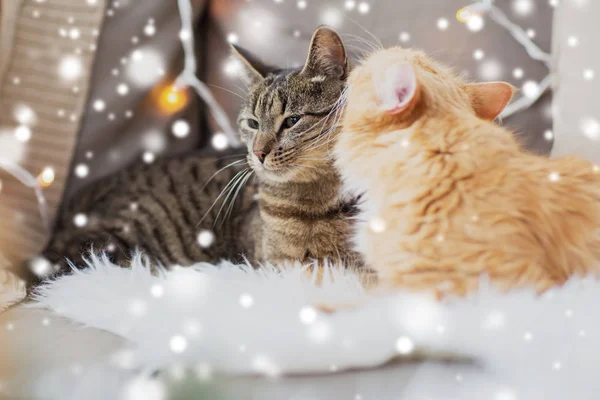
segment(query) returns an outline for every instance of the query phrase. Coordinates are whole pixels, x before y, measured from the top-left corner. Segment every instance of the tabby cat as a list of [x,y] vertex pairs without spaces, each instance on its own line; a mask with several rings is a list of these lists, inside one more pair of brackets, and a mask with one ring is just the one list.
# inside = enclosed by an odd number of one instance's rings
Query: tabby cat
[[241,47],[233,50],[244,63],[249,92],[238,121],[243,141],[247,146],[246,160],[234,160],[224,155],[197,154],[160,160],[151,165],[138,165],[93,184],[75,196],[60,218],[55,235],[44,253],[45,257],[60,266],[58,273],[70,270],[63,262],[66,258],[81,266],[83,256],[91,249],[108,251],[117,263],[124,264],[137,247],[164,265],[187,265],[201,261],[213,262],[226,258],[239,261],[244,256],[253,261],[332,259],[355,260],[355,254],[348,251],[351,217],[356,211],[356,198],[340,198],[340,180],[329,154],[329,142],[335,131],[338,114],[338,101],[344,88],[348,70],[346,53],[339,35],[328,27],[321,27],[314,33],[304,68],[287,70],[268,67]]
[[368,265],[378,272],[381,282],[394,288],[435,291],[440,295],[448,294],[463,295],[476,290],[483,274],[501,289],[532,287],[541,292],[563,283],[575,275],[599,274],[600,244],[600,168],[574,156],[551,160],[531,153],[522,148],[511,131],[492,122],[512,98],[514,88],[506,83],[465,83],[448,68],[434,61],[418,50],[391,48],[375,52],[360,66],[353,70],[348,80],[347,103],[336,148],[336,162],[350,187],[366,191],[363,219],[357,234],[357,241]]

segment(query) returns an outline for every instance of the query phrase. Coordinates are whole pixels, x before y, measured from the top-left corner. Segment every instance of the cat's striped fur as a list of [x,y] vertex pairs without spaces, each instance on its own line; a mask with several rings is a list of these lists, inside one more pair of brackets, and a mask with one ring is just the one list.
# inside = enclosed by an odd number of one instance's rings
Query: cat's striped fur
[[[241,188],[234,203],[230,202],[234,197],[227,198],[228,190],[224,191],[231,179],[244,177],[249,171],[243,159],[243,149],[237,149],[238,158],[222,154],[216,155],[198,154],[161,160],[152,165],[140,164],[97,182],[74,197],[64,211],[53,238],[44,254],[47,259],[60,264],[66,258],[81,265],[82,256],[90,250],[101,251],[106,250],[117,263],[125,264],[134,249],[139,248],[151,258],[165,265],[189,265],[198,261],[215,261],[221,258],[237,259],[243,254],[253,259],[253,235],[249,231],[253,218],[257,217],[256,184],[246,185]],[[76,226],[78,215],[88,219],[84,226]],[[204,231],[203,241],[210,246],[201,246],[197,237]],[[223,191],[223,196],[215,202]],[[227,212],[231,204],[231,213]]]
[[[148,256],[164,265],[188,265],[200,261],[215,262],[223,258],[240,260],[244,257],[255,262],[288,260],[341,259],[350,264],[361,264],[356,254],[348,250],[352,216],[356,213],[356,198],[340,198],[341,183],[330,156],[330,141],[334,139],[339,112],[338,101],[344,88],[348,68],[345,50],[339,36],[329,28],[319,28],[313,37],[306,65],[302,69],[286,70],[265,67],[239,48],[236,53],[247,63],[250,76],[248,97],[239,117],[240,132],[249,152],[237,149],[238,159],[222,154],[212,156],[197,154],[157,161],[151,165],[140,164],[93,184],[74,197],[69,206],[65,207],[53,238],[43,256],[60,266],[59,273],[69,271],[65,258],[83,266],[81,257],[91,250],[107,250],[119,264],[124,264],[136,248],[143,250]],[[214,233],[214,241],[207,247],[198,242],[198,235],[204,231]],[[79,213],[87,218],[85,226],[74,226]],[[266,152],[261,162],[256,155],[257,146]],[[255,119],[260,129],[250,129],[248,119]],[[287,122],[290,115],[300,116],[292,127]]]

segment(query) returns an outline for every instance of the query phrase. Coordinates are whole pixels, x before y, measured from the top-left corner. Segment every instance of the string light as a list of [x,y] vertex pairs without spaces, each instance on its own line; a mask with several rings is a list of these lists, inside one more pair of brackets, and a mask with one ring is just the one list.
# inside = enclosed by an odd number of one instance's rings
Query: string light
[[[223,109],[218,103],[205,83],[199,80],[196,75],[197,66],[195,52],[194,40],[193,35],[189,35],[182,42],[185,57],[184,60],[184,69],[176,80],[175,87],[189,87],[194,89],[200,97],[204,100],[216,122],[227,137],[230,144],[237,145],[241,144],[235,131],[231,125],[229,118]],[[193,25],[194,15],[192,6],[190,0],[178,0],[178,5],[182,26],[182,32],[193,32]]]
[[189,95],[187,90],[172,83],[160,85],[155,89],[158,109],[163,115],[172,115],[184,109],[189,104]]
[[466,23],[471,17],[473,15],[469,9],[468,6],[457,11],[456,17],[458,21],[462,23]]
[[46,167],[39,176],[39,180],[43,188],[44,187],[48,187],[53,183],[55,178],[55,174],[54,169],[50,167]]

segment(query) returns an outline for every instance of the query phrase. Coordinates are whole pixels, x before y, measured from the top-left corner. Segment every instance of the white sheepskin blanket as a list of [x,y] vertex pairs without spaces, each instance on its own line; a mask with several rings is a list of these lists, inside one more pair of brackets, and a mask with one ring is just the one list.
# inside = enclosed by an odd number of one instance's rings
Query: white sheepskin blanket
[[[424,295],[402,293],[377,298],[365,293],[355,274],[333,267],[322,285],[316,285],[301,265],[288,266],[282,270],[268,266],[258,270],[224,262],[219,265],[199,264],[192,268],[175,268],[154,277],[141,257],[136,256],[130,269],[120,268],[99,257],[92,258],[90,268],[60,278],[43,287],[32,307],[43,307],[88,326],[105,330],[126,338],[131,344],[114,357],[125,368],[146,374],[175,365],[209,369],[214,373],[276,375],[303,373],[326,373],[352,368],[372,368],[398,357],[420,354],[435,360],[440,354],[468,357],[481,368],[482,373],[468,379],[460,375],[460,367],[455,367],[457,383],[463,389],[448,392],[448,387],[424,373],[416,374],[407,392],[407,399],[444,398],[505,400],[532,399],[596,399],[600,390],[597,373],[600,356],[600,322],[597,311],[600,304],[600,284],[591,280],[573,280],[563,287],[540,298],[528,290],[504,295],[486,287],[475,297],[441,304]],[[313,305],[357,305],[336,313],[319,312]]]

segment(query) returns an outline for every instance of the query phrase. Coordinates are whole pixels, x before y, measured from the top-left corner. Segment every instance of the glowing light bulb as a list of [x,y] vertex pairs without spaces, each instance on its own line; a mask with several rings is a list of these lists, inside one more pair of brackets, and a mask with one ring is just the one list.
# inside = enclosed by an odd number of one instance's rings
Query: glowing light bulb
[[158,96],[157,101],[159,110],[162,114],[171,115],[185,108],[189,102],[189,96],[186,88],[178,89],[173,85],[168,85],[158,88]]
[[465,7],[457,11],[456,17],[458,21],[462,23],[466,23],[472,16],[473,15],[469,9]]
[[51,185],[54,181],[55,177],[55,173],[53,168],[49,167],[46,167],[39,176],[39,180],[42,186],[43,187],[47,187]]

